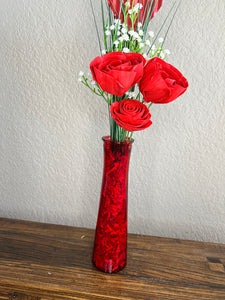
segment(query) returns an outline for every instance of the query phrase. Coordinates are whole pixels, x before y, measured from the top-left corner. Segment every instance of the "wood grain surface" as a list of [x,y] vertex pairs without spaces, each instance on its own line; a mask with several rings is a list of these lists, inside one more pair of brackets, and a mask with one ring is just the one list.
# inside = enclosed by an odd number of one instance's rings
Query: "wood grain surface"
[[128,241],[128,259],[126,268],[118,273],[114,274],[106,274],[97,270],[91,263],[94,235],[94,231],[89,229],[0,218],[0,299],[30,300],[85,299],[141,299],[152,300],[182,299],[189,300],[225,299],[225,245],[139,235],[129,234]]

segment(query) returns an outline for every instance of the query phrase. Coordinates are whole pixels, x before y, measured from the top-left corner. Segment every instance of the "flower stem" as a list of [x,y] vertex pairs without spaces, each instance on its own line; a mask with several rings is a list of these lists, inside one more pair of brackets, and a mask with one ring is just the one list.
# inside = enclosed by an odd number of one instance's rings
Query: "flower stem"
[[131,132],[129,140],[130,142],[132,140],[133,132]]

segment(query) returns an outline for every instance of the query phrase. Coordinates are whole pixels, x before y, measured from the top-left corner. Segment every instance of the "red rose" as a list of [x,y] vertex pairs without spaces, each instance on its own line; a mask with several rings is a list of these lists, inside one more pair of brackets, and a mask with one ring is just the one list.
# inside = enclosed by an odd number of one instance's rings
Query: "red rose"
[[168,103],[174,100],[185,92],[188,86],[187,79],[174,67],[161,59],[156,57],[150,60],[146,65],[144,69],[144,73],[142,78],[139,84],[139,88],[144,97],[144,101],[148,103],[148,102],[157,103]]
[[152,123],[151,119],[150,121],[151,115],[148,108],[143,104],[139,101],[135,100],[126,99],[119,102],[114,102],[110,107],[110,111],[113,118],[118,125],[124,129],[131,132],[136,131],[142,130],[148,127],[152,124]]
[[[143,25],[145,23],[146,17],[151,15],[151,18],[153,18],[160,8],[164,0],[130,0],[130,5],[128,9],[130,9],[136,5],[137,4],[142,4],[143,6],[140,10],[139,16],[136,21],[134,25],[134,28],[136,28],[136,23],[141,21]],[[108,0],[108,3],[113,12],[114,15],[118,20],[119,16],[122,23],[124,22],[124,15],[123,13],[125,9],[125,4],[128,0]],[[132,25],[131,18],[130,20],[129,14],[126,21],[129,29],[131,29]],[[148,16],[148,12],[150,8],[150,4],[151,6],[151,11]],[[122,7],[121,9],[121,5],[122,3]]]
[[91,62],[90,67],[93,77],[93,78],[105,92],[121,97],[123,95],[142,78],[143,74],[143,68],[146,61],[142,55],[138,53],[128,53],[116,52],[112,52],[99,57],[97,57]]

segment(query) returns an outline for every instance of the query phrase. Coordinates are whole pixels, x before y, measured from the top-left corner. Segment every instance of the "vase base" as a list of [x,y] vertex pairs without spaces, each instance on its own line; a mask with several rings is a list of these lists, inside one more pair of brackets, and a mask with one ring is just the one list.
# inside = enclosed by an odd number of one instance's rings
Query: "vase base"
[[110,261],[106,262],[100,266],[93,261],[92,262],[95,267],[99,270],[105,273],[110,273],[108,274],[115,273],[116,273],[120,271],[125,268],[126,264],[126,263],[120,266],[114,266],[113,268],[113,265],[112,260],[108,260]]

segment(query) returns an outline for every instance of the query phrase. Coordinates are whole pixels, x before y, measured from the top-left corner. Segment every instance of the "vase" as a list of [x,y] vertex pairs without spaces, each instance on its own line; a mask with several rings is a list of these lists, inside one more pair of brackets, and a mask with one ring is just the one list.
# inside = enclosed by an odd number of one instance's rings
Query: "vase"
[[103,175],[99,209],[96,228],[93,255],[93,264],[102,271],[109,273],[118,271],[124,268],[126,264],[127,248],[127,210],[128,188],[128,176],[130,155],[133,141],[117,142],[111,141],[109,136],[103,137],[104,158]]

